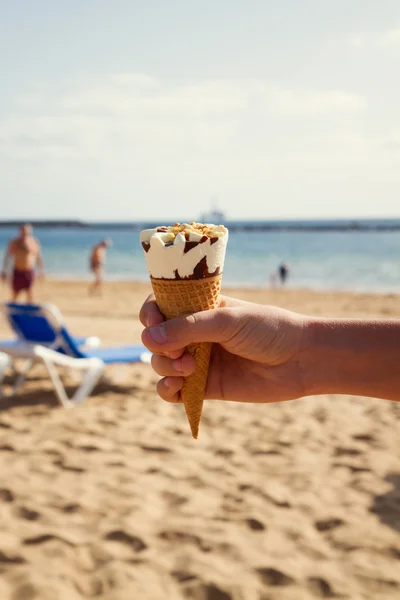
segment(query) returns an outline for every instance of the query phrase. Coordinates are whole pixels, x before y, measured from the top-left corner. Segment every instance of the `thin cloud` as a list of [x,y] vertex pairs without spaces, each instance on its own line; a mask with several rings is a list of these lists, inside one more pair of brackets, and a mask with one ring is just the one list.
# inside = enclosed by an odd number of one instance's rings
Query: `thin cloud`
[[[82,210],[98,212],[99,199],[105,200],[103,214],[123,215],[127,219],[145,216],[149,202],[168,201],[169,210],[178,213],[184,205],[186,214],[197,214],[199,202],[212,193],[228,199],[237,211],[244,210],[243,198],[255,215],[266,190],[276,190],[277,195],[288,194],[296,201],[298,188],[308,181],[311,194],[319,185],[334,189],[334,178],[348,172],[356,179],[367,165],[369,171],[378,164],[376,153],[363,132],[366,111],[370,109],[364,96],[342,89],[315,89],[304,86],[292,87],[260,80],[246,81],[210,80],[187,84],[179,84],[138,76],[134,73],[105,77],[96,81],[61,82],[57,85],[43,85],[20,97],[0,120],[0,172],[3,188],[11,196],[16,193],[42,198],[56,193],[59,202],[64,202],[71,214],[81,214]],[[17,182],[15,173],[24,173]],[[135,202],[132,198],[142,198],[142,203]],[[106,202],[113,197],[112,207]]]
[[359,94],[335,89],[322,90],[298,87],[294,88],[286,87],[279,84],[260,81],[234,81],[214,80],[188,84],[172,85],[141,74],[116,74],[109,78],[89,84],[70,86],[60,92],[52,88],[26,95],[25,99],[19,97],[18,102],[21,107],[28,109],[30,100],[36,110],[42,101],[43,108],[64,113],[77,112],[90,115],[105,114],[119,116],[128,114],[152,117],[174,118],[223,116],[229,114],[238,114],[253,106],[270,114],[307,114],[311,117],[316,114],[329,114],[363,109],[366,105],[365,98]]
[[361,49],[370,48],[393,48],[400,47],[400,27],[394,28],[381,32],[375,32],[355,33],[348,35],[348,43],[355,48]]
[[17,114],[9,114],[0,123],[0,152],[7,155],[50,155],[64,159],[68,155],[75,159],[88,157],[112,161],[136,159],[143,163],[143,156],[151,162],[153,157],[167,155],[168,162],[184,160],[189,156],[195,156],[197,160],[224,153],[228,158],[233,153],[241,155],[244,147],[246,155],[262,153],[271,145],[275,150],[284,143],[291,144],[293,135],[285,135],[291,121],[295,127],[307,124],[310,130],[317,121],[319,130],[329,133],[343,117],[353,118],[367,107],[363,96],[342,90],[322,90],[286,87],[261,81],[230,82],[221,80],[204,81],[189,84],[171,85],[143,74],[123,73],[89,84],[64,85],[57,88],[49,86],[45,89],[26,94],[25,101],[18,97]]

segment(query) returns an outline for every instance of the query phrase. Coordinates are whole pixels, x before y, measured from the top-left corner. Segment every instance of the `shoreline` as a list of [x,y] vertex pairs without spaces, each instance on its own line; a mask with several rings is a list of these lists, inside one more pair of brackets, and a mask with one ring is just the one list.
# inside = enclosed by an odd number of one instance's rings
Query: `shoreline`
[[[234,284],[222,282],[222,288],[228,292],[234,290],[244,290],[249,293],[256,292],[304,293],[319,294],[337,294],[339,295],[343,294],[388,297],[400,297],[400,284],[398,290],[383,289],[381,290],[371,290],[367,291],[363,289],[337,288],[309,287],[285,285],[284,287],[277,286],[275,287],[268,285],[259,285],[240,283]],[[90,274],[87,276],[78,277],[50,276],[46,277],[45,281],[50,283],[61,284],[89,284],[91,278]],[[137,285],[150,286],[150,279],[137,279],[125,278],[117,279],[105,277],[104,286],[125,285]]]

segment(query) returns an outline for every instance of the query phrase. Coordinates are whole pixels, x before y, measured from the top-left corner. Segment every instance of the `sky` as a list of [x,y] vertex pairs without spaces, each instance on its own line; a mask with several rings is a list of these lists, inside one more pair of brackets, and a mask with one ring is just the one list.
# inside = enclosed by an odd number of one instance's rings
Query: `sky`
[[93,220],[197,220],[206,209],[217,206],[231,219],[400,217],[400,0],[156,0],[70,0],[62,2],[47,0],[0,1],[0,220],[15,219],[67,218]]

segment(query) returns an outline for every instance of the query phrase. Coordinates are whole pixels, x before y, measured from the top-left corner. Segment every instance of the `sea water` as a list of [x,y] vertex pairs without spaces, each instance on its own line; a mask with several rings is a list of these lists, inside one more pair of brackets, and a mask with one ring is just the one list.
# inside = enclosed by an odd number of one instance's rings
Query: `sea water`
[[[276,230],[262,229],[259,222],[256,229],[242,229],[240,223],[236,223],[230,232],[224,274],[224,284],[251,287],[270,286],[272,275],[283,260],[289,267],[290,271],[287,286],[292,287],[336,290],[340,289],[376,292],[400,292],[400,231],[387,231],[321,230],[311,231],[307,228],[298,230]],[[108,250],[105,272],[106,278],[112,280],[148,280],[145,262],[139,239],[139,231],[145,225],[133,224],[129,227],[106,226],[82,227],[35,227],[34,232],[41,242],[47,276],[59,278],[89,278],[89,254],[92,246],[100,240],[107,237],[112,238],[113,246]],[[16,227],[0,227],[0,248],[3,255],[8,240],[16,234]]]

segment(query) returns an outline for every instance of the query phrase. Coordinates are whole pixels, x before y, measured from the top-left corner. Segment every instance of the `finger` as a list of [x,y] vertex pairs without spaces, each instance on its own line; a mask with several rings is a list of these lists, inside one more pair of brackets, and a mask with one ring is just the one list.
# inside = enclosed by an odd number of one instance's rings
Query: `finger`
[[223,343],[227,341],[234,335],[235,331],[240,325],[240,312],[244,309],[236,308],[221,308],[217,309],[204,311],[190,315],[186,315],[172,319],[155,326],[146,328],[142,333],[142,340],[144,344],[151,351],[160,354],[184,347],[190,343],[203,342],[216,342]]
[[152,367],[157,374],[161,376],[170,376],[174,377],[181,376],[187,376],[191,374],[195,371],[196,365],[195,359],[188,354],[185,354],[181,357],[175,360],[172,360],[164,356],[153,354],[152,356],[151,363]]
[[[154,295],[150,294],[143,304],[139,314],[139,318],[142,324],[146,327],[154,326],[163,322],[164,318],[157,305]],[[235,307],[247,304],[249,303],[222,295],[221,294],[219,302],[219,307]]]
[[160,397],[164,400],[169,402],[176,403],[182,402],[179,391],[182,387],[183,383],[183,377],[167,377],[162,379],[157,382],[157,391]]
[[182,349],[168,351],[164,349],[165,350],[159,350],[161,351],[157,354],[159,355],[167,357],[171,359],[177,359],[181,357],[184,353],[185,352],[185,348],[180,348]]
[[146,300],[142,306],[139,314],[139,318],[142,324],[146,327],[154,326],[158,325],[164,321],[164,318],[158,307],[153,294],[151,294]]

